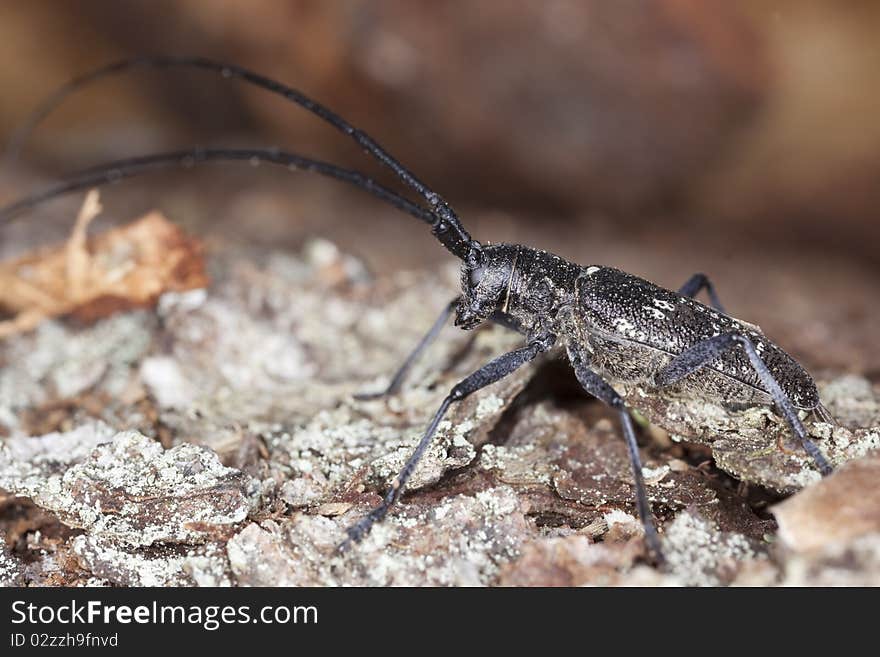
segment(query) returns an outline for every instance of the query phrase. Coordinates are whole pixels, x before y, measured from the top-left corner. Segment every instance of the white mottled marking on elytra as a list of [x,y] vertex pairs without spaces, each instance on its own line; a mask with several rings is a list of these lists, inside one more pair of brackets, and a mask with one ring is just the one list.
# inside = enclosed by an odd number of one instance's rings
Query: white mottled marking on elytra
[[655,319],[662,320],[666,319],[666,315],[661,311],[659,309],[648,306],[643,306],[643,309],[650,311]]
[[666,310],[671,311],[675,308],[673,304],[665,300],[661,299],[654,299],[653,301],[654,305],[662,309]]

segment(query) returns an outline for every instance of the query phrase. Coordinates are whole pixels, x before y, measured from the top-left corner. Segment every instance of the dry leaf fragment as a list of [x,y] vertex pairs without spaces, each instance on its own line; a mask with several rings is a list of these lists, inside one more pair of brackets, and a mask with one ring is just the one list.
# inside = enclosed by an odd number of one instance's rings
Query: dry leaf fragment
[[204,287],[208,282],[201,244],[155,211],[128,225],[113,229],[89,239],[86,234],[89,225],[101,211],[98,194],[94,190],[87,195],[70,238],[65,245],[36,251],[10,262],[0,264],[0,307],[15,317],[0,323],[0,338],[30,330],[47,318],[72,315],[83,321],[91,321],[128,309],[152,306],[161,294],[170,291],[184,291]]

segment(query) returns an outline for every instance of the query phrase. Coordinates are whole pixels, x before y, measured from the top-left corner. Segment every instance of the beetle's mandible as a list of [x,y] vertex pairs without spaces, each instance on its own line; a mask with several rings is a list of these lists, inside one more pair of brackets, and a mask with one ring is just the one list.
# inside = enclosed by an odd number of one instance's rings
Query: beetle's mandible
[[[371,138],[328,109],[297,90],[243,68],[203,58],[150,56],[123,60],[78,77],[50,97],[15,136],[7,155],[14,158],[33,128],[70,93],[101,78],[139,68],[195,68],[238,79],[280,95],[306,109],[353,139],[360,147],[394,172],[400,180],[423,199],[424,204],[413,202],[359,172],[278,149],[197,148],[123,160],[88,169],[54,187],[0,209],[0,225],[42,202],[60,195],[171,165],[190,165],[214,161],[260,161],[313,172],[353,184],[428,224],[438,241],[461,261],[461,295],[451,302],[379,396],[396,392],[407,371],[454,313],[456,326],[468,330],[493,321],[522,334],[525,345],[490,361],[454,386],[436,411],[415,450],[390,485],[382,503],[351,528],[341,550],[363,537],[400,497],[450,405],[499,380],[553,347],[564,351],[583,389],[617,411],[632,467],[636,501],[649,549],[657,561],[663,557],[644,483],[635,432],[626,404],[614,386],[635,384],[652,395],[700,399],[735,406],[773,405],[823,475],[832,468],[808,435],[799,416],[803,411],[828,421],[813,379],[799,364],[752,325],[726,315],[711,282],[702,274],[693,275],[678,291],[670,291],[627,273],[605,266],[575,264],[547,252],[521,245],[481,244],[470,236],[449,204]],[[705,288],[712,306],[697,302],[694,297]]]

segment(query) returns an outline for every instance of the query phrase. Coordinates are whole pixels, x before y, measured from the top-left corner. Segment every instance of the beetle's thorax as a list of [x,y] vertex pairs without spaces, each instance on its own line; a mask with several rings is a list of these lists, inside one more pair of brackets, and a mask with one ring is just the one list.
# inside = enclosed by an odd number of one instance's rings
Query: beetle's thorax
[[570,302],[581,267],[548,252],[519,245],[498,244],[483,246],[479,262],[462,266],[462,300],[457,310],[456,325],[465,329],[473,328],[496,314],[512,319],[526,333],[531,333],[550,324],[559,308]]

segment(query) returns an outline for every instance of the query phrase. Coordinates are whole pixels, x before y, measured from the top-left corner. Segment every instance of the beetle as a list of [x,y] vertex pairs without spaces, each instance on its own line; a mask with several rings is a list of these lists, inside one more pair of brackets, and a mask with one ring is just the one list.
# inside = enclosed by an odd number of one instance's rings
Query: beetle
[[[726,313],[709,278],[697,273],[675,292],[613,267],[575,264],[548,252],[523,245],[482,243],[472,238],[449,203],[366,134],[304,93],[247,69],[200,57],[148,56],[118,61],[74,79],[49,98],[13,138],[8,154],[13,159],[32,130],[69,94],[96,80],[139,68],[194,68],[238,79],[286,98],[335,127],[396,175],[399,180],[422,198],[424,204],[416,203],[359,172],[279,149],[196,148],[126,159],[87,169],[55,186],[0,209],[0,225],[53,197],[176,164],[190,166],[206,162],[238,160],[269,163],[318,173],[357,186],[429,225],[437,241],[461,261],[461,294],[450,302],[382,392],[361,397],[395,394],[408,370],[453,315],[455,326],[469,331],[487,322],[498,323],[523,335],[525,345],[490,361],[451,387],[401,471],[393,478],[381,504],[348,529],[341,551],[363,538],[375,523],[382,520],[400,497],[449,407],[554,348],[563,351],[583,389],[617,411],[630,460],[637,507],[648,548],[657,561],[662,560],[661,545],[646,492],[634,426],[626,403],[616,387],[636,384],[650,395],[705,400],[728,406],[774,406],[823,476],[831,472],[831,466],[806,431],[798,413],[805,412],[826,421],[831,419],[820,400],[815,383],[805,369],[757,328]],[[710,306],[694,299],[703,289],[709,294]]]

